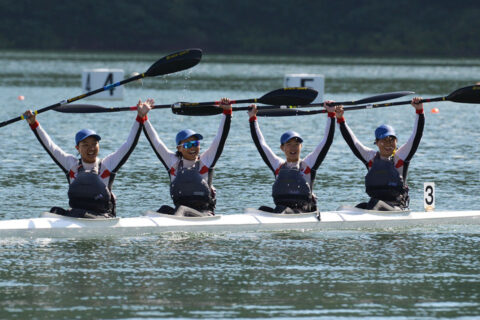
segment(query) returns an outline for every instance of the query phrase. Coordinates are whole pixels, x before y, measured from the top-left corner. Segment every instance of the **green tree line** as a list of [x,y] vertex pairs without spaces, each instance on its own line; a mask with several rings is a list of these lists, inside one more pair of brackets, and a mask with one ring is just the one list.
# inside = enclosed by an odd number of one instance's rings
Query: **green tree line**
[[480,28],[480,6],[476,0],[453,1],[449,0],[424,1],[418,0],[244,0],[176,0],[164,1],[142,0],[116,0],[112,1],[84,0],[70,1],[48,0],[0,0],[0,49],[26,49],[84,51],[169,51],[191,47],[201,48],[210,53],[267,54],[289,55],[400,56],[480,57],[480,42],[477,33]]

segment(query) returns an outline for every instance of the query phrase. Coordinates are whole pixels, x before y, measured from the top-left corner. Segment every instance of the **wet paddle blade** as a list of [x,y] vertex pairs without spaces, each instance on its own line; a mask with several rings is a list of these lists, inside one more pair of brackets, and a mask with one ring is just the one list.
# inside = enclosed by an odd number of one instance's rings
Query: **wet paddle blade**
[[472,85],[474,86],[469,86],[458,89],[451,93],[446,97],[446,100],[462,103],[470,103],[475,104],[480,103],[480,85]]
[[59,107],[52,109],[55,111],[65,113],[96,113],[109,112],[113,112],[108,108],[107,108],[95,105],[79,104],[73,104],[71,105],[63,105]]
[[282,105],[302,105],[311,103],[317,97],[318,93],[316,90],[310,88],[302,87],[297,87],[295,88],[284,88],[275,90],[266,94],[257,100],[258,102],[263,104]]
[[160,75],[164,75],[181,71],[188,69],[196,65],[200,62],[202,55],[202,50],[198,49],[188,49],[176,52],[162,58],[153,64],[145,73],[146,76],[151,77]]

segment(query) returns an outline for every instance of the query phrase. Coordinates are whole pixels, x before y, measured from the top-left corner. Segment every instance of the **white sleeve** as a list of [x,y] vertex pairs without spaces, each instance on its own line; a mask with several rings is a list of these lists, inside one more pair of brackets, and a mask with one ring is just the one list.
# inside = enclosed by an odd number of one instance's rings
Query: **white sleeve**
[[[329,137],[331,126],[334,126],[335,117],[327,117],[327,122],[325,128],[324,136],[322,140],[311,153],[306,156],[303,161],[307,165],[311,168],[313,168],[320,154],[326,146],[327,142],[330,138],[330,142],[327,147],[328,148],[329,148],[331,144],[331,140],[333,139],[333,134],[332,132],[331,137]],[[334,130],[334,127],[331,129]]]
[[253,125],[254,127],[254,131],[252,131],[252,137],[262,158],[271,169],[274,173],[285,161],[274,153],[267,143],[259,127],[258,121],[253,121]]
[[345,140],[349,146],[356,156],[360,158],[366,163],[375,157],[377,151],[371,148],[369,148],[362,144],[357,138],[349,127],[345,121],[342,126],[340,123],[340,128],[343,136]]
[[75,165],[78,163],[78,159],[74,155],[64,152],[59,146],[54,143],[44,129],[39,125],[33,130],[37,138],[41,144],[57,165],[66,173]]
[[139,121],[135,120],[127,139],[118,150],[110,154],[102,160],[102,165],[104,165],[109,171],[113,172],[118,170],[121,165],[126,161],[135,147],[139,137],[141,128]]
[[205,165],[210,168],[211,167],[213,162],[214,162],[220,147],[223,149],[223,145],[221,145],[222,140],[224,133],[224,129],[226,121],[227,118],[225,114],[222,114],[222,117],[219,128],[218,127],[217,133],[214,139],[207,150],[200,155],[200,161]]
[[148,119],[144,124],[145,133],[148,141],[149,141],[157,156],[167,168],[165,169],[169,170],[178,160],[175,152],[170,151],[167,147],[159,137],[156,131]]

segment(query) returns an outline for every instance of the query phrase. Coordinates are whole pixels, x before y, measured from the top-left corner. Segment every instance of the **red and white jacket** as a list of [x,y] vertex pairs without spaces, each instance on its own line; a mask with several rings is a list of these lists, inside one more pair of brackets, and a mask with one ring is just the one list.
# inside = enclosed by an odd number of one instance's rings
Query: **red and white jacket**
[[[410,161],[417,149],[423,134],[425,119],[423,109],[416,112],[416,116],[413,131],[407,142],[398,148],[393,157],[394,165],[397,170],[404,180],[405,185]],[[342,135],[355,156],[365,164],[367,170],[370,170],[378,150],[367,147],[360,142],[349,127],[343,117],[337,120],[338,124],[339,124]]]
[[250,129],[252,138],[263,160],[272,171],[276,177],[280,169],[284,165],[293,168],[299,168],[309,185],[312,186],[312,178],[315,179],[314,174],[312,177],[312,171],[316,171],[324,159],[333,141],[335,126],[335,121],[334,119],[335,113],[328,113],[327,122],[325,129],[324,136],[322,140],[313,151],[297,163],[291,163],[287,162],[282,158],[276,155],[267,144],[259,127],[256,116],[249,119],[250,123]]
[[[199,158],[200,164],[200,173],[203,179],[209,184],[209,173],[214,167],[223,150],[229,132],[232,115],[232,110],[225,110],[223,113],[219,128],[215,137],[208,149],[201,154]],[[146,136],[157,156],[169,173],[171,183],[175,180],[178,165],[181,159],[177,156],[176,152],[171,152],[159,137],[156,131],[148,119],[144,125],[144,131]],[[183,168],[190,168],[194,166],[197,161],[183,159]]]
[[[116,151],[103,159],[99,159],[94,163],[89,163],[81,162],[85,171],[97,171],[102,181],[105,185],[110,187],[113,181],[115,174],[126,161],[134,149],[137,143],[144,123],[148,117],[140,118],[137,116],[126,142]],[[79,166],[79,159],[74,155],[64,152],[59,146],[55,144],[46,132],[40,125],[37,120],[35,123],[30,125],[30,127],[41,144],[54,161],[64,172],[67,177],[68,182],[72,183],[75,179],[77,175]],[[101,172],[98,172],[99,167]]]

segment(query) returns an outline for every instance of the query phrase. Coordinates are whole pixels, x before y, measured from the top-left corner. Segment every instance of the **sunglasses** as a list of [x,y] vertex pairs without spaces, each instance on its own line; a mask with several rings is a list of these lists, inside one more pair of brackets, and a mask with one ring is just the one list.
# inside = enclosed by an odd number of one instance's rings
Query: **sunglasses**
[[186,142],[178,146],[183,146],[183,148],[188,149],[192,147],[196,147],[199,146],[200,142],[197,140],[192,141]]

